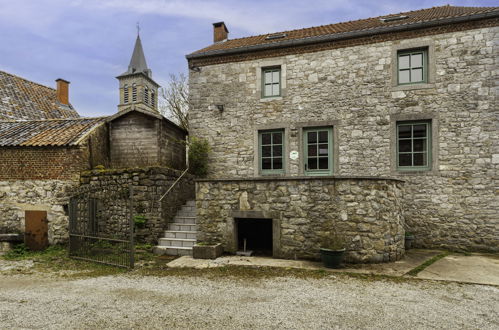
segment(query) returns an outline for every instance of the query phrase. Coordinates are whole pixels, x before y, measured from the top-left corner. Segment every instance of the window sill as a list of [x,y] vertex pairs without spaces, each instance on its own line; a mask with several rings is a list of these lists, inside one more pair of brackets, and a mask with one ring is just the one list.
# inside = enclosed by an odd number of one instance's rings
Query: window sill
[[411,90],[426,89],[435,88],[435,84],[433,83],[417,83],[419,84],[414,84],[400,85],[392,86],[392,91],[400,91]]
[[437,174],[438,173],[434,170],[430,169],[422,169],[420,170],[398,170],[394,172],[392,172],[392,175],[413,176],[432,176]]
[[260,102],[264,102],[277,101],[282,100],[282,96],[279,96],[275,97],[270,97],[260,98]]

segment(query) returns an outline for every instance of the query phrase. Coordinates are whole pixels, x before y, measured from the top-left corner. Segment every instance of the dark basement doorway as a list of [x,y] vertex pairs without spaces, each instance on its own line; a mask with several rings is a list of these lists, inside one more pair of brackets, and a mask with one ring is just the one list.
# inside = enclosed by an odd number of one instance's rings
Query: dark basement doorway
[[237,251],[244,251],[244,239],[246,239],[246,250],[253,250],[253,256],[273,256],[273,242],[272,223],[272,219],[237,218],[236,221]]

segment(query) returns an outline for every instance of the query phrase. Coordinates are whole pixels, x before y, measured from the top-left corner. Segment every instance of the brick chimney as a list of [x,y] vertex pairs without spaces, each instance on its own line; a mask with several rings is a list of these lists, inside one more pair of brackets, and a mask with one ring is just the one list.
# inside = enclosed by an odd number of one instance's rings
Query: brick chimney
[[213,23],[214,29],[214,42],[220,42],[227,39],[228,38],[228,34],[229,32],[224,22],[216,22],[218,23]]
[[69,105],[69,86],[70,82],[60,78],[56,80],[57,86],[56,90],[57,94],[57,100],[61,103],[67,105]]

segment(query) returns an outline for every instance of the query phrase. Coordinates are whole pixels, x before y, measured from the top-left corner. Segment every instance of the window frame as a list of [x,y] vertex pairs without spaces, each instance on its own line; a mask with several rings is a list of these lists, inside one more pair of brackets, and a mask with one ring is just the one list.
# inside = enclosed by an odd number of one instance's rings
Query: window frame
[[129,102],[129,88],[128,84],[125,84],[123,88],[123,102],[124,104],[128,104]]
[[[402,49],[397,51],[397,68],[396,72],[397,86],[402,86],[422,84],[427,84],[429,80],[428,79],[428,54],[429,52],[428,47],[421,47],[423,48]],[[415,82],[410,81],[405,83],[400,82],[400,70],[409,71],[409,77],[411,77],[412,72],[413,68],[412,68],[410,63],[411,59],[411,55],[422,53],[422,66],[417,68],[422,68],[422,72],[423,80]],[[400,56],[409,56],[409,69],[400,69]]]
[[[324,176],[333,175],[334,171],[334,126],[320,126],[316,127],[304,127],[302,130],[302,141],[303,155],[302,159],[303,167],[303,171],[304,175],[311,176]],[[307,168],[309,156],[308,155],[308,132],[315,131],[324,131],[324,130],[328,132],[328,169],[315,169],[311,170]],[[317,141],[317,145],[319,144]]]
[[[281,175],[285,173],[286,165],[286,136],[285,129],[284,128],[280,129],[272,129],[258,130],[257,135],[258,133],[258,170],[261,175]],[[263,169],[263,159],[269,157],[263,157],[262,142],[262,135],[266,133],[281,133],[282,137],[281,143],[282,153],[281,157],[282,161],[282,169]],[[270,157],[271,163],[274,158],[272,154]],[[274,144],[270,143],[271,148],[272,152]]]
[[[282,95],[282,67],[283,66],[280,65],[276,66],[272,66],[262,67],[261,70],[261,98],[264,99],[281,97]],[[265,73],[270,71],[271,72],[279,71],[279,82],[277,83],[279,88],[279,93],[276,95],[266,95],[265,92],[266,81],[265,78]],[[272,86],[276,83],[270,83],[271,87]]]
[[[395,163],[396,161],[395,167],[398,172],[417,171],[432,171],[433,151],[433,141],[432,120],[413,120],[411,121],[396,121],[395,134],[396,139],[395,142],[395,152],[396,156]],[[399,148],[399,127],[403,125],[409,125],[414,126],[424,124],[426,127],[426,165],[422,166],[399,166],[399,157],[400,153]],[[414,138],[411,127],[411,136],[410,138],[404,138],[404,140],[411,140],[411,152],[403,152],[403,154],[411,154],[412,164],[414,163],[414,154],[419,152],[414,152],[413,148],[413,144]]]
[[132,103],[138,102],[137,101],[137,87],[136,83],[133,83],[132,86]]

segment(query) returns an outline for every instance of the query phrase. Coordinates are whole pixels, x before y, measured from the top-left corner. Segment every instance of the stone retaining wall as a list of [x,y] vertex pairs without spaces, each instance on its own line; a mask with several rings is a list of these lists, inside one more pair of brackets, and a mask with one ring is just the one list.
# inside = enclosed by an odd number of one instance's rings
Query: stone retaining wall
[[[243,217],[247,213],[255,212],[274,219],[274,257],[314,259],[319,258],[319,248],[325,232],[336,226],[338,232],[343,233],[348,243],[346,258],[348,262],[378,262],[399,260],[404,254],[404,224],[401,205],[403,182],[395,179],[350,178],[260,178],[262,179],[202,180],[197,182],[196,193],[198,216],[198,241],[223,244],[226,251],[235,252],[234,217]],[[245,191],[248,197],[249,209],[241,211],[240,198]]]

